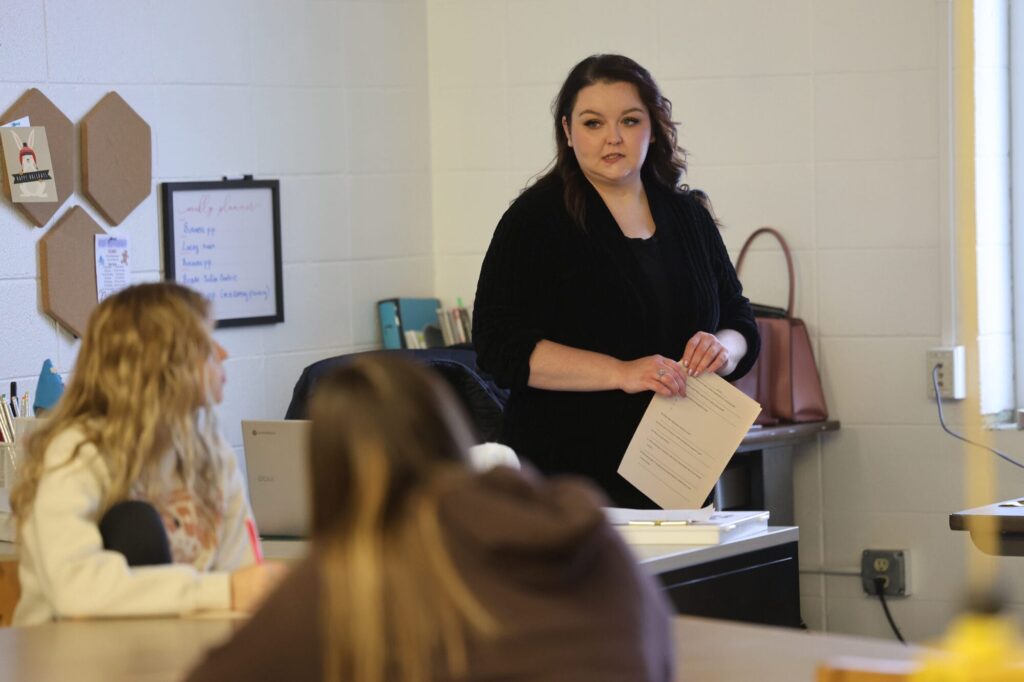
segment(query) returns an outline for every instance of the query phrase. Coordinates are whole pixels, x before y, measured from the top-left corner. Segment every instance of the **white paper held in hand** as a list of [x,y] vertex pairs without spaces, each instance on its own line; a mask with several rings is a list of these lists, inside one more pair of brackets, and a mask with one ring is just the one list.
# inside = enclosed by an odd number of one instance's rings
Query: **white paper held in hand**
[[687,379],[687,396],[683,398],[655,395],[636,430],[619,466],[618,473],[664,509],[696,509],[701,507],[727,464],[760,412],[760,405],[716,374],[707,373]]

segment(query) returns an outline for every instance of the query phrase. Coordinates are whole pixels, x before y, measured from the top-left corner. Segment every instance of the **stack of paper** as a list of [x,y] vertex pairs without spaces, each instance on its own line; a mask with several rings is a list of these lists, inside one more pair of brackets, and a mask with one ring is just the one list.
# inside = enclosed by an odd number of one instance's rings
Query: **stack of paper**
[[714,512],[710,507],[702,510],[642,510],[619,508],[606,508],[605,512],[609,521],[622,535],[627,542],[633,544],[656,544],[660,545],[679,544],[716,544],[750,536],[766,529],[769,516],[769,511],[744,511]]

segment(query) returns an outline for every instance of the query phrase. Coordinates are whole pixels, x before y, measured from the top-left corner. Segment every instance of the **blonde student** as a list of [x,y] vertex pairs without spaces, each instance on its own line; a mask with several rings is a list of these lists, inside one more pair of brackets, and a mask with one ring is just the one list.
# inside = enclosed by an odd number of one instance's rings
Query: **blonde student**
[[104,300],[91,315],[67,390],[45,423],[33,434],[12,502],[18,523],[21,596],[13,617],[14,625],[31,625],[59,618],[169,615],[209,609],[252,610],[282,570],[276,565],[259,565],[245,525],[252,515],[234,453],[218,433],[213,406],[223,398],[225,350],[212,338],[209,302],[195,291],[167,282],[132,286]]
[[342,680],[412,682],[455,680],[609,681],[658,682],[672,680],[673,664],[668,611],[660,589],[638,568],[630,552],[604,520],[597,491],[583,480],[543,479],[502,465],[478,474],[466,464],[471,432],[453,394],[436,376],[406,360],[379,355],[361,357],[320,381],[311,403],[312,552],[230,642],[217,649],[193,672],[190,682],[226,680]]

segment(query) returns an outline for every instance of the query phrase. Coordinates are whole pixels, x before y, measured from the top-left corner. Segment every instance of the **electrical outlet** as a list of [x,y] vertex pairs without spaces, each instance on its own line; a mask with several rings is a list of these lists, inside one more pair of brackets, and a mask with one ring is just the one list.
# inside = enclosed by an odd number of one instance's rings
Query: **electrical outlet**
[[966,394],[965,351],[963,345],[945,348],[934,348],[927,351],[926,356],[927,384],[928,396],[934,400],[936,396],[933,383],[933,368],[939,365],[938,378],[939,390],[943,399],[964,399]]
[[907,574],[906,565],[907,554],[902,550],[866,550],[862,554],[861,570],[862,586],[866,594],[873,596],[877,594],[875,583],[875,578],[881,578],[884,582],[884,596],[890,596],[904,597],[909,595],[909,591],[906,578]]

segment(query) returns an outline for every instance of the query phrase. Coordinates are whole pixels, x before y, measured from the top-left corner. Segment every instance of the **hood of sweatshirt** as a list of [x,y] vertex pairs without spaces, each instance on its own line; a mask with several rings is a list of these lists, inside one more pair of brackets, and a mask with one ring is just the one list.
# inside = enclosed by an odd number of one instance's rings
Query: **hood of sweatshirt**
[[496,570],[506,579],[510,578],[532,584],[560,583],[573,580],[590,566],[608,546],[609,535],[615,532],[608,526],[601,509],[602,497],[591,485],[579,479],[564,477],[545,479],[536,474],[498,467],[484,473],[465,479],[446,492],[440,500],[439,515],[450,551],[459,564],[475,564],[490,570]]

